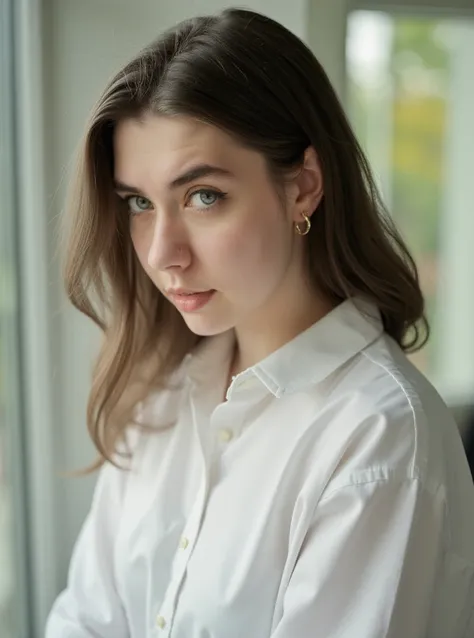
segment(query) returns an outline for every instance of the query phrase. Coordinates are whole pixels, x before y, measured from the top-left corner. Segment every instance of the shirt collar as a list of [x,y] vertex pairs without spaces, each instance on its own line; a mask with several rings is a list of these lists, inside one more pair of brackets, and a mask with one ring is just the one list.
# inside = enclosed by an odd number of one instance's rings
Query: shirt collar
[[[252,367],[237,375],[229,388],[228,399],[232,395],[233,389],[238,387],[242,379],[254,376],[272,393],[277,397],[292,393],[322,381],[379,337],[384,330],[379,309],[373,304],[358,298],[352,298],[344,301],[321,319],[280,348]],[[234,342],[234,334],[231,330],[217,336],[202,341],[192,355],[188,355],[188,374],[195,379],[202,380],[210,374],[227,373]]]
[[383,331],[381,316],[377,308],[373,305],[358,299],[347,299],[325,316],[299,335],[253,367],[253,372],[268,389],[277,397],[300,390],[306,386],[319,383],[380,336]]

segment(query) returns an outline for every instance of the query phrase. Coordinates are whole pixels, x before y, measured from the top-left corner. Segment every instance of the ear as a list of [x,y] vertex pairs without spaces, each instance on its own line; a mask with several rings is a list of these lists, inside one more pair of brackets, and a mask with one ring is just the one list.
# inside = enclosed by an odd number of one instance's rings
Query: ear
[[294,222],[301,222],[303,213],[310,217],[318,207],[324,194],[323,183],[323,178],[320,160],[314,148],[310,145],[305,151],[303,164],[298,173],[294,179],[294,194],[292,215]]

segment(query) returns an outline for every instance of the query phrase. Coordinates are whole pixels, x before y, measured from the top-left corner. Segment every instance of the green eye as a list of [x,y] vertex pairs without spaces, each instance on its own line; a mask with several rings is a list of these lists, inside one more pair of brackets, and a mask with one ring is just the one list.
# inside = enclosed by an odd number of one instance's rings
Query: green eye
[[148,210],[152,207],[150,200],[144,197],[140,196],[131,196],[126,199],[130,212],[135,215],[142,213]]
[[214,190],[208,189],[200,189],[191,194],[189,198],[189,206],[196,209],[201,210],[205,210],[210,208],[215,205],[221,200],[225,198],[226,194],[222,192]]

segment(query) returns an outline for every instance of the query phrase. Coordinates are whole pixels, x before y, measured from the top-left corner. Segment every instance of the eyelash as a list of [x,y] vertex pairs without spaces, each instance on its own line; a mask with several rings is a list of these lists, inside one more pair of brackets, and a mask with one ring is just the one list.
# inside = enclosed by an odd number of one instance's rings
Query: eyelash
[[[199,188],[189,194],[187,200],[200,193],[211,194],[216,197],[216,201],[212,204],[206,207],[206,206],[197,209],[199,212],[204,213],[212,208],[216,207],[218,204],[227,198],[227,193],[213,189],[209,188]],[[129,216],[134,217],[139,216],[144,213],[149,212],[150,209],[145,209],[141,212],[131,211],[130,201],[135,198],[145,200],[149,202],[148,198],[138,195],[132,195],[127,197],[123,198],[123,200],[126,204],[128,208]]]

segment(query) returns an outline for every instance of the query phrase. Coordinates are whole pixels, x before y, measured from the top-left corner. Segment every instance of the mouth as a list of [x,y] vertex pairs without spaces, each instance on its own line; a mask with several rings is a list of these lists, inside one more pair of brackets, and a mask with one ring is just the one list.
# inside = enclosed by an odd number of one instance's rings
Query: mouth
[[211,290],[200,292],[196,292],[180,290],[170,290],[166,292],[168,297],[179,310],[187,313],[196,311],[202,308],[210,302],[217,290]]

